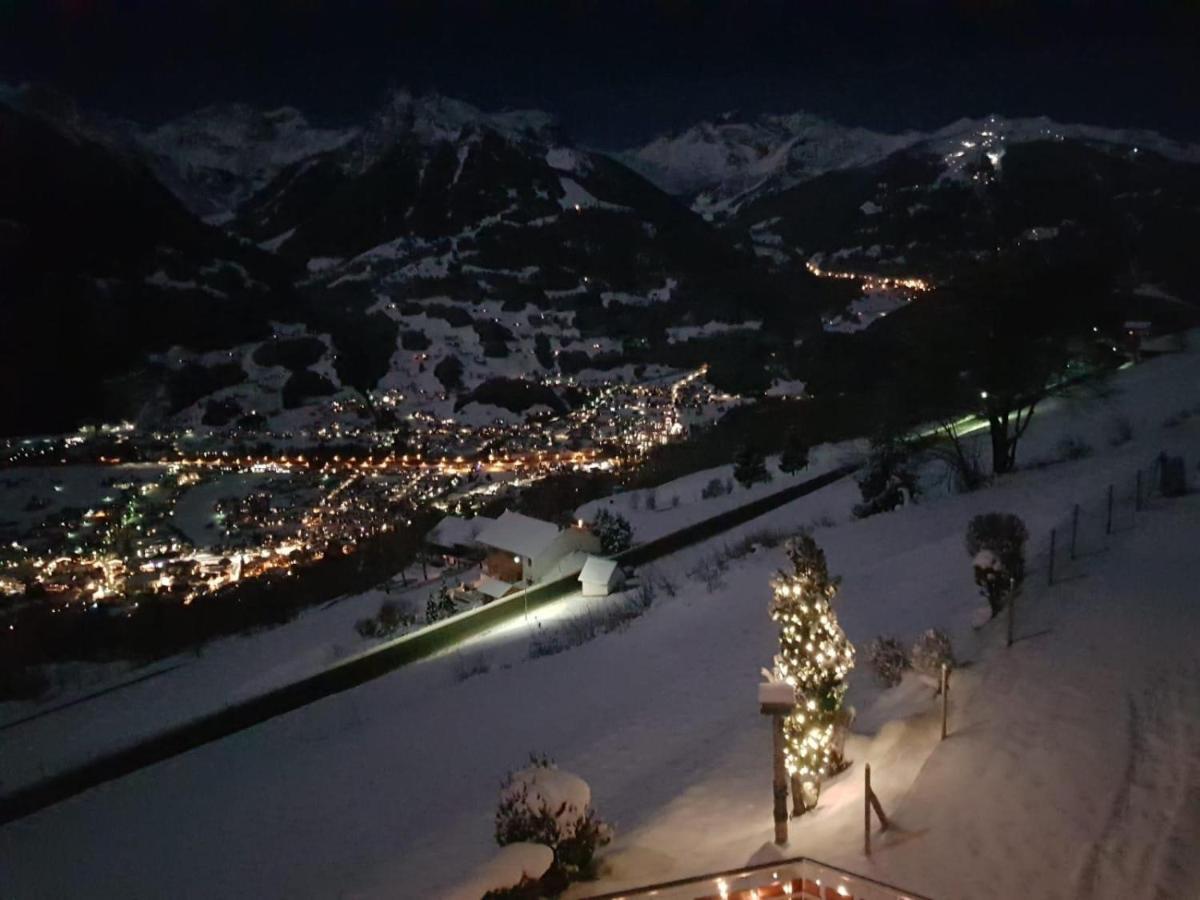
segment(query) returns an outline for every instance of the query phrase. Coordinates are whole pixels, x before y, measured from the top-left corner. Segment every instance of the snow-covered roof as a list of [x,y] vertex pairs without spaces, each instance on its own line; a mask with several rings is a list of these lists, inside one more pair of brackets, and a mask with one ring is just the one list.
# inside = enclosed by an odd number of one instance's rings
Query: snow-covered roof
[[468,546],[477,542],[478,534],[497,520],[488,517],[480,516],[469,519],[452,515],[447,515],[425,535],[425,540],[440,547],[452,548],[458,546]]
[[579,576],[580,582],[607,584],[617,566],[617,561],[589,555],[586,560]]
[[514,588],[513,584],[484,574],[474,586],[475,590],[493,599],[498,599],[506,594]]
[[570,576],[577,573],[583,568],[588,554],[583,551],[573,551],[560,558],[549,571],[544,574],[543,580],[551,581]]
[[538,556],[558,535],[559,529],[557,525],[506,510],[501,516],[482,530],[475,538],[477,542],[484,545],[530,558]]

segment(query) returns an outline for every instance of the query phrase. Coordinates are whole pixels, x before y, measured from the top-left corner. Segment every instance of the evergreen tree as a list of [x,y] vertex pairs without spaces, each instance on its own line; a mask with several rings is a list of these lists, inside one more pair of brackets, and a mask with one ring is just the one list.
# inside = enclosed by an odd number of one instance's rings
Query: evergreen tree
[[602,552],[608,555],[619,553],[629,548],[632,543],[632,528],[628,520],[618,514],[602,509],[597,512],[591,524],[592,530],[600,540]]
[[779,467],[784,473],[791,474],[807,468],[809,461],[809,446],[798,430],[793,430],[789,432],[785,446],[780,458]]
[[766,467],[765,456],[758,450],[748,445],[744,445],[735,453],[733,476],[744,487],[749,488],[755,483],[771,481],[771,476]]
[[448,586],[443,584],[439,590],[428,599],[426,606],[426,623],[432,623],[450,617],[456,613],[456,607]]
[[845,678],[854,665],[855,651],[842,630],[831,605],[837,593],[839,580],[828,575],[824,553],[809,534],[802,534],[788,542],[787,553],[793,571],[779,573],[772,583],[771,618],[780,625],[780,652],[774,658],[774,676],[795,689],[796,709],[784,722],[785,760],[795,793],[800,784],[819,785],[820,778],[842,767],[842,759],[833,737],[846,687]]

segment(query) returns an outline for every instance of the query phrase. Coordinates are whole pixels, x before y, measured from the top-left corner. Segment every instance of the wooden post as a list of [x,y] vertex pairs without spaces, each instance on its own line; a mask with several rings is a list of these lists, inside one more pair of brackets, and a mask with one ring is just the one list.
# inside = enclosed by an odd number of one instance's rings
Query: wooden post
[[871,822],[870,818],[871,812],[871,806],[870,801],[871,795],[870,772],[870,765],[866,764],[864,768],[865,776],[864,805],[864,851],[866,856],[871,856],[871,843],[870,830]]
[[1048,586],[1052,586],[1054,582],[1054,571],[1056,540],[1056,529],[1052,529],[1050,537],[1049,567],[1048,572]]
[[1106,535],[1111,535],[1112,531],[1112,521],[1113,505],[1114,489],[1112,484],[1109,484],[1107,492],[1107,506],[1106,529]]
[[941,739],[945,741],[948,731],[948,701],[949,679],[949,669],[947,664],[943,663],[941,667],[941,684],[942,706]]
[[881,831],[886,831],[890,825],[880,803],[871,786],[870,765],[866,764],[864,768],[865,775],[864,818],[864,849],[867,856],[871,853],[870,833],[871,829],[871,812],[873,808],[880,821]]
[[1073,561],[1076,557],[1076,551],[1077,535],[1079,516],[1079,505],[1075,504],[1073,508],[1072,525],[1070,548],[1070,557]]
[[788,778],[785,765],[784,715],[777,714],[772,716],[773,736],[773,812],[775,831],[775,844],[782,846],[788,843],[788,813],[787,808]]
[[1006,646],[1011,647],[1014,641],[1015,613],[1015,605],[1017,594],[1015,591],[1008,597],[1007,612],[1007,641]]

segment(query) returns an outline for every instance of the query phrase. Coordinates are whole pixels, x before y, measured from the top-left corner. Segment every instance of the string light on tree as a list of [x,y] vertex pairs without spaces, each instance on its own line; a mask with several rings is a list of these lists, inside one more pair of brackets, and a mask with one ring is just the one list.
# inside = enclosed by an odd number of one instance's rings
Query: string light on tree
[[788,542],[787,553],[793,571],[779,573],[772,583],[771,618],[780,625],[780,652],[774,657],[773,679],[792,685],[796,699],[795,711],[784,721],[785,761],[795,791],[802,785],[814,794],[820,779],[842,767],[841,753],[833,738],[846,687],[845,679],[854,664],[854,649],[841,628],[832,607],[840,579],[829,578],[824,553],[810,535],[803,534]]

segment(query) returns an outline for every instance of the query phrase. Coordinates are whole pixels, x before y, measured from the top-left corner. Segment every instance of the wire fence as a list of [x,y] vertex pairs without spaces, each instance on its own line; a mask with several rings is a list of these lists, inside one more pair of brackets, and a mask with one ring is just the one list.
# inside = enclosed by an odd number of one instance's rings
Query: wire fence
[[1055,524],[1027,567],[1026,582],[1039,577],[1049,586],[1084,575],[1092,559],[1107,552],[1116,537],[1137,527],[1139,516],[1186,492],[1187,461],[1184,457],[1163,454],[1123,478],[1112,481],[1099,492],[1071,506]]
[[1043,592],[1059,584],[1083,577],[1094,564],[1124,534],[1136,529],[1142,516],[1167,504],[1172,497],[1184,495],[1188,488],[1188,459],[1184,456],[1163,454],[1125,476],[1112,480],[1086,498],[1068,507],[1044,537],[1039,538],[1026,558],[1024,586],[1016,598],[1011,599],[1002,615],[1006,618],[1007,642],[1011,647],[1019,620],[1025,619],[1021,607]]

